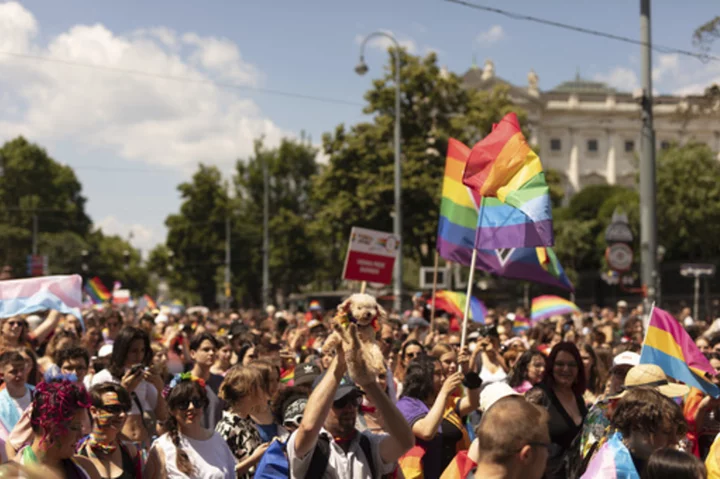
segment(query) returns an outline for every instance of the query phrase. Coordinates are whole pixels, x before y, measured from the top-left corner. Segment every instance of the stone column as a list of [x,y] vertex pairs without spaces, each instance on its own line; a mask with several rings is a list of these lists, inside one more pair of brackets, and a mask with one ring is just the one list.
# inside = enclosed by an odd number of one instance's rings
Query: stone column
[[609,129],[606,129],[607,152],[606,171],[606,176],[608,184],[612,185],[616,184],[617,176],[616,154],[615,145],[615,140],[613,132]]
[[568,179],[575,193],[579,191],[579,155],[578,146],[575,140],[574,129],[570,128],[569,130],[570,144],[570,156],[567,176],[568,174]]

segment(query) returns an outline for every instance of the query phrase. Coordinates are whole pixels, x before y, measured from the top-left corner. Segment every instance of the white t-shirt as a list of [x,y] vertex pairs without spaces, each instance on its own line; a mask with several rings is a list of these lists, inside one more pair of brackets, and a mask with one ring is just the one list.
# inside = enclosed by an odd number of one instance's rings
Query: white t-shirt
[[188,476],[178,470],[176,460],[176,447],[168,433],[164,434],[154,441],[152,448],[158,448],[164,453],[166,470],[168,479],[180,478],[199,479],[236,479],[235,469],[236,461],[229,447],[223,438],[215,431],[208,440],[196,440],[180,434],[180,446],[187,454],[190,462],[195,468],[194,476]]
[[[154,411],[157,405],[158,393],[154,385],[151,384],[143,379],[139,384],[134,391],[137,396],[144,411]],[[119,380],[113,377],[109,370],[105,369],[94,375],[91,382],[91,386],[108,382],[120,384]],[[130,415],[140,415],[141,411],[135,401],[133,399]]]

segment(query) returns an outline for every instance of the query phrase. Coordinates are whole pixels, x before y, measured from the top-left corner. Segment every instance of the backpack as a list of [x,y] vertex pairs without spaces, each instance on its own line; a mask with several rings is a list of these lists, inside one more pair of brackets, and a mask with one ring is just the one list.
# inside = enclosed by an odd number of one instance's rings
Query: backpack
[[[330,451],[330,439],[322,433],[318,438],[316,446],[307,472],[306,477],[316,479],[322,478],[328,466]],[[358,441],[365,457],[370,470],[372,471],[372,477],[379,477],[376,470],[372,453],[371,443],[367,436],[358,433]]]
[[277,479],[281,478],[285,479],[290,477],[289,463],[286,450],[287,442],[273,441],[262,456],[256,467],[254,479]]

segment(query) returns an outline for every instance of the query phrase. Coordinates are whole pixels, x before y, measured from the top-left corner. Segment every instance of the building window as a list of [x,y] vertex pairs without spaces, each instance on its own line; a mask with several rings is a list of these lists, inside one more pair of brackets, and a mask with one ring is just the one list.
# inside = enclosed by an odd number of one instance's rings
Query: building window
[[624,149],[626,153],[630,153],[634,152],[635,148],[635,144],[634,141],[630,140],[626,140],[624,145]]
[[561,140],[556,138],[550,140],[550,147],[551,151],[561,151]]
[[666,140],[665,140],[661,142],[660,146],[661,150],[666,150],[670,148],[670,142]]
[[598,141],[595,139],[591,139],[587,141],[587,148],[588,152],[597,152],[598,150]]

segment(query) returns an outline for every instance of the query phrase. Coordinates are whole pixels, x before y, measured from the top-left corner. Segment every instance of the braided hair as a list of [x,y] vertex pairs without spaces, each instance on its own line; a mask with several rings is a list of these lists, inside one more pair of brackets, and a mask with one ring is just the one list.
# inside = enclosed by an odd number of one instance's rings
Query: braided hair
[[179,425],[173,413],[180,410],[180,404],[188,401],[194,398],[199,398],[203,404],[203,408],[207,407],[208,400],[204,385],[201,380],[197,380],[188,375],[177,375],[171,383],[171,388],[167,393],[167,399],[168,407],[171,413],[165,423],[166,429],[172,441],[176,448],[176,465],[179,471],[188,476],[193,476],[195,473],[195,468],[191,462],[187,453],[180,444],[180,432]]

